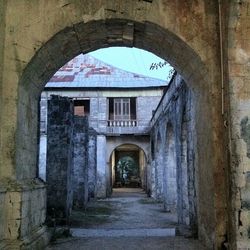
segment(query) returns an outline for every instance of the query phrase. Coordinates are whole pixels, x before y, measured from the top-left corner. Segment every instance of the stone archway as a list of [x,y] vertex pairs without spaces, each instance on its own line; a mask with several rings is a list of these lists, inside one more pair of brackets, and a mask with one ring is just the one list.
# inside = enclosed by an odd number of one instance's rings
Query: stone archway
[[[15,83],[19,82],[18,87],[13,87],[19,94],[12,100],[6,101],[6,105],[2,115],[6,115],[9,108],[12,119],[7,119],[2,125],[2,131],[6,133],[2,141],[8,146],[0,153],[7,167],[2,176],[7,178],[14,177],[15,181],[20,180],[22,189],[27,184],[31,201],[33,196],[39,196],[44,197],[45,189],[41,183],[34,181],[36,177],[37,147],[37,116],[38,112],[37,105],[41,91],[46,83],[56,70],[79,53],[84,53],[99,48],[110,46],[133,46],[150,51],[169,61],[182,75],[185,80],[194,91],[196,112],[195,120],[197,139],[197,154],[196,165],[200,168],[198,184],[199,222],[200,227],[199,236],[209,245],[213,244],[218,245],[224,240],[223,236],[226,232],[226,222],[222,215],[225,211],[225,192],[224,179],[219,178],[219,173],[224,173],[223,164],[218,160],[223,152],[223,145],[218,145],[217,138],[222,132],[222,122],[219,114],[220,106],[220,92],[218,84],[218,74],[213,71],[217,64],[217,58],[208,42],[210,38],[206,36],[207,42],[196,36],[191,37],[168,20],[162,21],[152,17],[148,18],[132,17],[132,10],[130,19],[123,19],[121,12],[115,16],[122,19],[112,18],[107,14],[102,18],[96,18],[90,15],[87,22],[77,22],[75,19],[72,23],[62,22],[62,26],[43,36],[44,44],[39,45],[40,49],[35,53],[29,51],[29,62],[24,71],[20,70],[21,77],[18,82],[15,78]],[[35,231],[45,221],[41,219],[33,228],[27,231],[19,226],[14,230],[19,238],[30,236],[30,231]],[[31,216],[36,216],[39,210],[43,216],[42,209],[45,205],[45,201],[41,199],[37,206],[30,211]],[[7,91],[12,91],[11,86],[2,93],[7,95]],[[190,21],[189,29],[195,28]],[[205,153],[202,145],[205,144],[207,149]],[[160,9],[156,6],[155,14]],[[167,9],[162,16],[166,17]],[[27,42],[27,46],[33,44]],[[207,114],[205,120],[203,114]],[[148,8],[146,2],[144,7]],[[9,95],[10,99],[14,94]],[[11,82],[11,78],[6,80]],[[121,9],[125,6],[121,5]],[[11,238],[8,234],[7,238]]]
[[[115,187],[130,186],[143,188],[145,191],[147,188],[147,157],[144,149],[140,146],[135,143],[131,144],[127,143],[123,144],[120,144],[114,148],[110,155],[109,159],[110,169],[111,183],[112,187]],[[117,167],[119,164],[120,160],[125,158],[129,158],[135,163],[134,167],[138,168],[138,171],[135,171],[136,176],[134,176],[132,181],[130,180],[128,180],[128,183],[122,183],[120,179],[120,171],[117,171]],[[138,142],[140,141],[138,137]],[[144,146],[146,145],[141,145]],[[131,182],[130,184],[129,181]]]

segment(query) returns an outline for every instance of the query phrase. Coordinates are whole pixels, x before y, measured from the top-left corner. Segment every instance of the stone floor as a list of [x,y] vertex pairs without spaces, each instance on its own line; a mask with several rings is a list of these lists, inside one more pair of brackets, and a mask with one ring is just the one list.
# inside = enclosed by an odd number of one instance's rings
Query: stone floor
[[180,230],[177,226],[177,222],[176,215],[164,212],[162,204],[155,202],[152,198],[148,198],[141,189],[126,189],[120,188],[114,190],[112,198],[90,202],[86,211],[74,211],[72,214],[70,231],[73,237],[63,238],[59,238],[46,250],[58,249],[62,250],[71,249],[101,250],[132,249],[143,249],[147,250],[164,249],[185,249],[204,250],[203,246],[195,239],[186,238],[183,236],[174,236],[176,231],[178,235]]
[[78,250],[82,249],[87,250],[206,250],[199,243],[199,242],[195,240],[187,239],[177,236],[179,237],[170,237],[166,238],[160,237],[132,237],[126,238],[128,237],[112,238],[93,238],[87,239],[73,238],[66,240],[61,240],[46,249],[61,250],[68,250],[66,249],[74,250]]

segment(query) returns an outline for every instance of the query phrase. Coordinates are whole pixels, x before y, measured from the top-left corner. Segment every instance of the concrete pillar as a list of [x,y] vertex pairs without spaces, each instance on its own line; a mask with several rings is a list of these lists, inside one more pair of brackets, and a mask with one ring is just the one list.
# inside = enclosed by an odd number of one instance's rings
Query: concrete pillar
[[98,135],[97,138],[97,198],[102,198],[106,197],[107,186],[106,177],[106,136],[102,135]]
[[172,126],[169,126],[167,130],[168,136],[167,135],[166,154],[165,162],[166,162],[163,172],[163,190],[164,190],[163,194],[164,208],[166,211],[170,211],[172,212],[176,211],[177,205],[177,189],[176,170],[177,166],[176,155],[176,145],[174,133],[173,128]]
[[152,160],[151,165],[151,196],[155,199],[157,198],[156,191],[156,175],[155,166],[156,168],[155,164],[156,166],[155,160]]
[[48,103],[48,116],[47,159],[47,170],[46,174],[47,186],[47,206],[48,214],[62,220],[68,217],[71,211],[73,198],[72,181],[72,161],[73,147],[72,143],[73,113],[73,102],[69,98],[56,96],[52,96],[52,99]]
[[43,180],[46,181],[46,168],[47,148],[47,94],[43,92],[41,95],[40,106],[40,132],[39,151],[39,165],[38,163],[39,169],[38,168],[39,173],[39,177]]
[[157,200],[162,201],[163,197],[163,164],[164,164],[163,159],[163,145],[159,145],[159,148],[157,149],[156,158],[156,162],[155,160],[156,166],[155,164],[156,177],[155,175],[156,183],[156,194]]
[[115,155],[115,151],[113,151],[111,155],[110,163],[111,165],[112,179],[112,188],[114,185],[116,180],[115,175],[115,161],[116,163]]
[[47,143],[47,135],[45,134],[40,134],[39,151],[39,176],[42,180],[46,181],[46,167]]
[[147,190],[147,168],[146,159],[144,151],[140,149],[139,154],[139,160],[140,170],[141,186],[146,192]]
[[73,203],[74,207],[79,207],[77,208],[85,207],[87,203],[88,199],[88,121],[87,117],[74,116],[74,126],[73,139],[74,143],[73,164],[73,173],[74,177],[73,186]]
[[94,129],[90,128],[89,127],[88,134],[88,174],[88,198],[92,198],[96,197],[97,187],[97,183],[96,185],[97,180],[96,176],[97,172],[97,166],[96,168],[97,160],[97,151],[96,153],[97,147],[96,131]]

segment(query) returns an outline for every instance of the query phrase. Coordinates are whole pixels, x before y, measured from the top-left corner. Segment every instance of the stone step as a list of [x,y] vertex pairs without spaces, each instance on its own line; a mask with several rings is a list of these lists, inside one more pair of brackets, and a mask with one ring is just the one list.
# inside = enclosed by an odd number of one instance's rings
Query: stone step
[[160,228],[146,229],[148,228],[142,229],[92,229],[72,228],[71,227],[70,232],[73,237],[85,238],[83,237],[160,237],[173,236],[173,237],[176,235],[175,228]]

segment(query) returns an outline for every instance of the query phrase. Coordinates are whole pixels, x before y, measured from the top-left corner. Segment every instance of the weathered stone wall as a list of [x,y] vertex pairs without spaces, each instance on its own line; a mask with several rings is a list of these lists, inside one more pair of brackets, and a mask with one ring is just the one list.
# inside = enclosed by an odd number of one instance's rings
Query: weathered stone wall
[[[0,193],[0,211],[2,211],[0,214],[0,219],[2,223],[2,226],[0,228],[0,241],[4,241],[3,240],[5,237],[5,233],[6,227],[5,225],[7,221],[6,220],[5,213],[3,211],[5,211],[6,208],[5,207],[6,190],[2,187],[1,186]],[[1,243],[0,245],[1,247]]]
[[250,111],[250,44],[250,0],[244,1],[233,1],[228,7],[228,11],[224,14],[227,18],[225,20],[228,31],[224,37],[227,43],[223,50],[226,50],[224,61],[224,71],[229,75],[225,77],[225,81],[229,81],[229,86],[225,85],[225,93],[228,103],[224,104],[230,106],[230,112],[228,115],[230,132],[229,136],[231,141],[229,149],[229,153],[231,156],[231,170],[229,178],[229,182],[231,189],[228,198],[230,201],[231,215],[229,219],[231,226],[234,230],[231,234],[231,242],[234,248],[240,249],[249,248],[250,244],[250,160],[249,151],[250,153],[250,131],[249,127]]
[[145,132],[145,128],[149,123],[152,116],[152,112],[156,107],[161,97],[162,93],[162,89],[144,89],[138,90],[138,89],[122,91],[123,90],[101,90],[97,89],[93,91],[89,90],[70,91],[66,89],[64,90],[50,90],[52,89],[46,90],[41,93],[41,111],[41,132],[45,131],[44,130],[44,125],[46,128],[46,99],[49,99],[51,95],[56,95],[69,97],[76,98],[89,98],[90,102],[90,108],[89,119],[90,127],[94,128],[98,132],[103,133],[107,133],[107,121],[109,118],[109,107],[108,98],[121,97],[129,97],[136,98],[136,111],[138,123],[138,129],[137,133]]
[[110,186],[109,179],[110,178],[109,171],[111,170],[107,169],[106,152],[107,143],[106,140],[106,136],[102,135],[97,135],[97,155],[98,153],[97,162],[97,177],[96,175],[97,181],[97,198],[104,198],[107,196],[108,190]]
[[[161,136],[162,136],[158,130],[155,140],[155,165],[154,163],[155,171],[155,188],[156,189],[151,191],[153,192],[155,191],[155,196],[157,200],[161,201],[163,200],[164,192],[163,188],[164,182],[162,176],[163,178],[164,170],[164,164],[165,166],[164,159],[164,151],[162,145],[162,141],[163,143]],[[173,187],[175,186],[173,182]]]
[[82,117],[74,116],[73,127],[73,140],[74,144],[73,155],[73,176],[74,176],[72,184],[73,186],[73,205],[75,208],[84,207],[86,206],[88,198],[88,121],[87,117]]
[[[40,160],[40,174],[42,173],[50,176],[50,180],[47,180],[48,187],[48,192],[55,191],[60,195],[61,202],[65,205],[61,205],[56,199],[52,202],[58,203],[58,206],[67,206],[67,210],[71,210],[73,202],[73,207],[77,208],[82,207],[86,207],[87,202],[90,197],[96,197],[96,131],[89,127],[88,117],[74,116],[73,111],[73,104],[72,99],[66,97],[52,96],[52,100],[49,100],[48,121],[48,135],[41,134],[40,140],[40,158],[45,157],[45,158]],[[45,148],[48,143],[47,149],[48,155],[46,159],[46,154],[42,154],[43,150],[41,146]],[[48,200],[53,199],[53,193],[48,193]],[[47,164],[43,169],[41,164],[45,160]],[[73,191],[73,201],[71,195]],[[72,181],[69,175],[72,175]]]
[[74,152],[73,161],[74,183],[73,182],[74,190],[74,195],[73,202],[75,207],[86,207],[87,202],[91,198],[96,198],[96,191],[97,187],[96,178],[96,163],[97,159],[96,142],[96,131],[89,127],[88,117],[80,117],[74,116]]
[[39,152],[38,171],[38,176],[45,181],[46,181],[46,168],[47,148],[47,106],[48,100],[47,93],[43,92],[41,95],[40,102],[40,117],[39,121],[40,129],[39,148]]
[[153,112],[156,108],[161,98],[161,96],[138,96],[137,101],[137,118],[139,121],[145,122],[149,122],[152,117],[152,114]]
[[[1,182],[1,187],[4,183],[6,187],[8,185],[12,188],[11,192],[6,189],[0,188],[0,218],[3,223],[0,228],[0,249],[38,249],[43,249],[49,241],[50,237],[46,227],[43,225],[46,217],[46,191],[44,187],[44,183],[37,179],[31,182],[27,181],[18,183],[12,182],[5,183]],[[8,241],[3,240],[8,239],[12,240],[11,248]],[[36,241],[32,240],[36,238],[41,240]],[[16,240],[18,237],[20,241]]]
[[68,217],[71,213],[73,198],[73,189],[72,184],[73,170],[72,166],[73,162],[73,103],[70,99],[65,97],[53,96],[51,100],[48,103],[48,120],[47,147],[46,172],[47,194],[47,206],[48,214],[53,217],[54,216],[60,220]]
[[195,131],[193,127],[193,113],[191,93],[186,86],[184,82],[177,74],[172,81],[166,94],[162,99],[158,107],[152,120],[151,143],[151,147],[155,147],[151,151],[151,157],[152,166],[150,175],[154,177],[151,181],[151,188],[152,196],[157,199],[163,201],[165,210],[170,211],[177,211],[178,217],[178,221],[182,224],[190,225],[194,233],[197,233],[198,218],[197,217],[197,196],[196,192],[197,180],[196,172],[198,166],[195,166],[194,161],[195,135]]
[[139,159],[140,173],[141,185],[144,190],[147,191],[147,162],[146,156],[143,150],[141,148],[139,151]]
[[[201,166],[198,173],[199,179],[198,200],[205,205],[199,209],[199,236],[207,246],[217,248],[229,237],[232,247],[250,245],[247,234],[249,209],[242,209],[241,192],[249,187],[246,185],[248,168],[247,144],[241,135],[240,121],[248,115],[249,99],[248,83],[249,75],[249,0],[240,1],[180,0],[139,1],[71,0],[65,4],[65,2],[41,0],[31,4],[24,0],[0,1],[5,6],[1,9],[5,20],[0,28],[5,30],[1,34],[0,52],[2,69],[1,83],[1,116],[0,129],[1,135],[0,166],[1,184],[5,178],[16,181],[36,178],[37,142],[37,108],[40,94],[45,84],[57,69],[78,54],[100,48],[114,45],[133,46],[151,51],[167,60],[177,69],[193,92],[195,115],[195,130],[197,134],[197,143],[195,163]],[[224,29],[229,31],[222,42],[224,49],[219,47],[220,27],[218,5],[221,1],[223,11],[229,11]],[[230,105],[225,105],[225,110],[229,112],[228,120],[222,116],[223,89],[230,89],[226,94]],[[223,71],[220,62],[220,54],[224,51],[224,64],[228,70]],[[223,138],[228,129],[230,144]],[[227,155],[232,156],[228,165]],[[15,220],[14,214],[9,220]],[[224,76],[224,86],[221,85]],[[227,189],[231,190],[227,196]],[[226,150],[229,145],[228,155]]]
[[39,171],[38,175],[42,180],[46,181],[46,167],[47,149],[47,134],[42,134],[40,133],[39,150],[39,162],[38,171]]
[[[0,31],[0,93],[2,93],[4,79],[3,78],[4,57],[4,48],[5,32],[5,21],[6,1],[1,1],[0,4],[0,24],[1,22]],[[2,110],[0,110],[0,125],[2,122]],[[0,127],[0,143],[2,143],[2,139],[1,126]],[[0,94],[0,106],[2,106],[2,94]],[[1,235],[0,237],[0,241],[2,239]],[[1,144],[0,149],[2,145]]]
[[[100,98],[97,97],[95,97],[90,99],[90,127],[97,129],[98,129],[98,124],[99,114],[98,109],[99,111],[99,103],[98,99]],[[106,108],[106,104],[105,102],[105,106]],[[105,109],[105,113],[106,115],[106,111]]]
[[98,155],[97,148],[97,134],[95,130],[91,128],[89,128],[88,133],[88,148],[87,153],[88,151],[88,199],[97,197],[97,159]]

